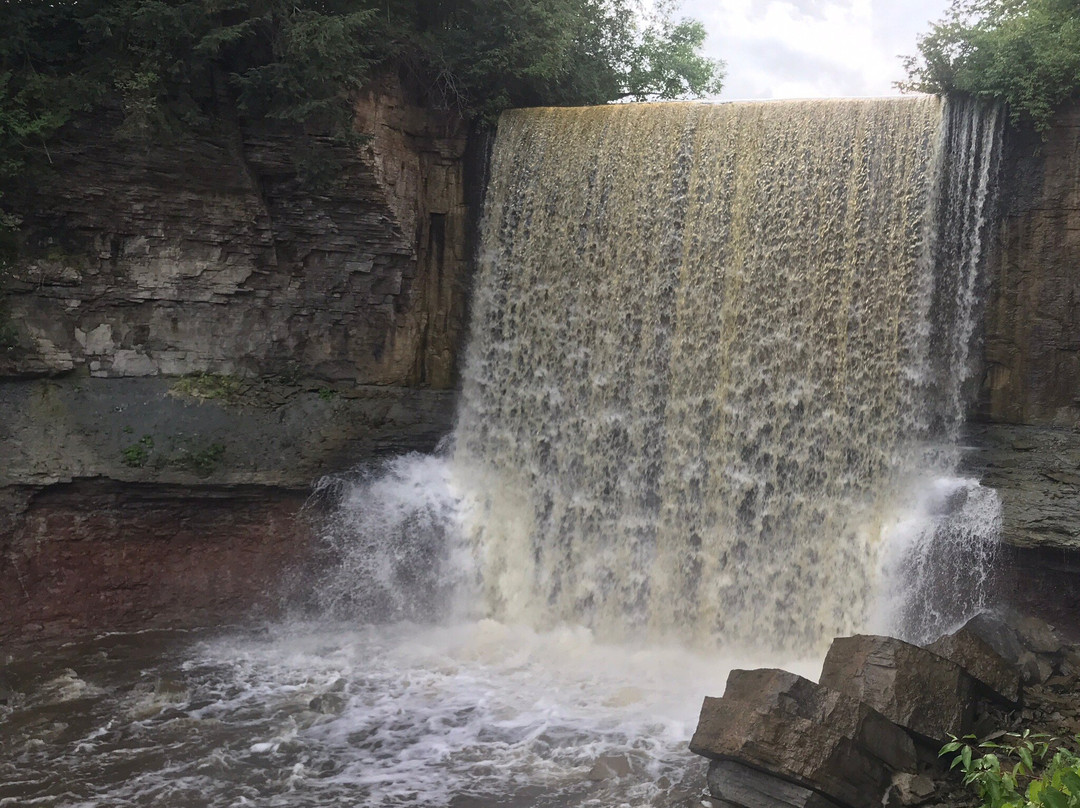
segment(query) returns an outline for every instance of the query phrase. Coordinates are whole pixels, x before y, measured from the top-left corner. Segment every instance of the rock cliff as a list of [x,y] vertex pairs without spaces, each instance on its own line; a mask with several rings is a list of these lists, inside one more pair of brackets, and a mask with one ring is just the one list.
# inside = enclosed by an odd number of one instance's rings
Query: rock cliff
[[[271,607],[283,570],[302,561],[310,540],[298,512],[315,477],[386,453],[431,449],[452,425],[458,349],[464,333],[470,260],[469,137],[456,115],[427,109],[394,79],[370,86],[356,104],[358,147],[294,141],[280,132],[244,130],[225,119],[212,133],[150,143],[117,139],[107,118],[84,122],[51,154],[53,169],[35,186],[6,194],[24,216],[18,258],[0,278],[0,574],[1,640],[32,626],[48,632],[83,626],[196,622]],[[1021,578],[1041,571],[1061,603],[1079,603],[1080,542],[1080,110],[1079,106],[1062,113],[1045,142],[1035,134],[1012,130],[1003,164],[1000,225],[991,257],[980,400],[972,422],[970,469],[1000,491],[1004,502],[1004,537],[1015,557],[1004,585],[1027,591]],[[331,150],[334,182],[313,183]]]
[[[2,278],[0,368],[0,583],[5,614],[0,639],[29,625],[52,631],[72,627],[200,621],[260,606],[276,576],[304,555],[305,526],[295,517],[314,478],[384,453],[431,449],[452,423],[457,347],[463,335],[470,256],[466,160],[468,129],[456,114],[427,109],[394,79],[375,82],[356,102],[356,128],[363,138],[356,148],[292,139],[278,131],[247,131],[223,118],[212,132],[147,143],[119,139],[107,117],[84,122],[50,153],[53,165],[38,183],[6,194],[23,219],[16,259]],[[311,175],[330,169],[330,181],[314,182]],[[156,541],[171,531],[179,540]]]

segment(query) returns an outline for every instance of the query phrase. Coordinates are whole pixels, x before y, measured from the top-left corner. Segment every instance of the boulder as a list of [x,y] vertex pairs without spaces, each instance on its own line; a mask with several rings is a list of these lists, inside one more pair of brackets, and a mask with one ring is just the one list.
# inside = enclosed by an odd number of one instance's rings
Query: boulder
[[963,736],[972,727],[977,686],[974,679],[957,664],[926,649],[889,637],[869,635],[857,635],[834,640],[826,657],[820,681],[822,685],[839,691],[870,706],[898,725],[934,744],[946,741],[950,735]]
[[923,804],[936,794],[936,783],[928,776],[909,773],[898,773],[894,778],[892,786],[887,794],[883,804],[886,808],[894,808],[894,806],[911,806]]
[[1045,656],[1039,655],[1030,651],[1024,651],[1018,660],[1018,664],[1023,680],[1027,684],[1041,684],[1045,682],[1053,675],[1055,666],[1051,660]]
[[1011,609],[1003,609],[992,612],[981,612],[965,624],[964,629],[980,637],[1008,662],[1018,664],[1025,651],[1041,656],[1057,657],[1065,652],[1067,644],[1054,627],[1036,617],[1024,615]]
[[883,716],[858,700],[785,671],[773,669],[731,671],[723,698],[705,698],[690,750],[713,760],[732,760],[819,793],[850,808],[878,808],[895,771],[913,771],[917,764],[915,747],[910,738]]
[[983,612],[974,616],[963,626],[963,630],[968,632],[980,638],[1005,660],[1010,663],[1017,664],[1025,649],[1019,640],[1016,632],[1008,622],[999,614],[991,612]]
[[839,804],[820,793],[732,760],[715,760],[710,763],[708,773],[708,785],[711,796],[721,805],[736,808],[840,808]]
[[1039,618],[1028,615],[1017,615],[1010,621],[1020,642],[1027,650],[1039,655],[1060,655],[1067,644],[1054,627]]
[[1018,703],[1020,690],[1020,676],[1017,666],[1005,659],[977,634],[964,627],[951,634],[940,638],[926,647],[934,653],[957,664],[982,685],[983,694],[1012,705]]

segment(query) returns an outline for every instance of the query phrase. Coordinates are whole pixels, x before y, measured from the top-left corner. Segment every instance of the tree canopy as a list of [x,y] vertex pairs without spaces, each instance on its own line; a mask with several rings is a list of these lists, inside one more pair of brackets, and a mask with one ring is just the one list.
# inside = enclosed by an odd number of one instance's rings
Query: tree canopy
[[673,19],[670,3],[648,13],[637,0],[0,0],[0,174],[12,174],[29,156],[47,154],[48,140],[77,113],[103,107],[119,108],[123,117],[122,131],[131,134],[182,129],[211,121],[224,102],[244,121],[281,119],[320,133],[345,133],[351,119],[350,96],[381,66],[402,70],[428,94],[430,103],[457,108],[467,118],[489,117],[509,106],[596,104],[617,100],[698,96],[719,91],[723,65],[699,54],[706,33],[698,22]]
[[1057,108],[1080,92],[1080,0],[954,0],[948,15],[918,41],[919,56],[906,59],[908,81],[900,85],[905,89],[937,93],[957,92],[1007,102],[1013,121],[1028,119],[1041,131],[1046,131]]

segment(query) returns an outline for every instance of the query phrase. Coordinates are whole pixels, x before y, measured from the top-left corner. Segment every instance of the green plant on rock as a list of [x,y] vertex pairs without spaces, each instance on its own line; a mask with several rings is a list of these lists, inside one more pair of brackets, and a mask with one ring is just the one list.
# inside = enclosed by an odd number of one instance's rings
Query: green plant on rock
[[144,435],[139,441],[126,447],[121,452],[123,464],[133,468],[140,468],[146,465],[154,446],[154,441],[152,436],[148,435]]
[[227,404],[236,404],[240,402],[245,391],[245,385],[239,378],[229,375],[202,373],[198,373],[181,378],[169,391],[174,395],[187,397],[203,400],[215,400]]
[[185,448],[172,458],[171,463],[176,468],[192,472],[200,477],[208,477],[216,470],[225,456],[226,450],[224,445],[217,443],[213,443],[199,448]]
[[[940,755],[954,755],[951,768],[960,768],[964,775],[963,782],[976,790],[985,808],[1080,808],[1080,755],[1051,737],[1026,730],[1020,734],[1004,734],[999,742],[987,740],[974,747],[965,741],[975,741],[974,735],[961,739],[951,736],[951,742],[942,747]],[[977,750],[989,750],[978,754]]]

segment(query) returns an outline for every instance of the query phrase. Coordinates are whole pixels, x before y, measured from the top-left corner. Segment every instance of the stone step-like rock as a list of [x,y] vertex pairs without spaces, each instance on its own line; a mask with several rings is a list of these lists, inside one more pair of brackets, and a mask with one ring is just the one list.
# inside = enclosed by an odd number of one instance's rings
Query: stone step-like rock
[[710,763],[707,778],[709,790],[713,803],[732,808],[842,808],[839,804],[820,793],[732,760],[715,760]]
[[[732,670],[723,698],[706,698],[690,748],[694,752],[714,760],[732,760],[819,793],[849,808],[877,808],[896,771],[914,771],[917,764],[916,751],[911,738],[877,711],[842,693],[780,669]],[[760,801],[744,806],[784,805]]]
[[826,657],[820,679],[822,685],[839,691],[872,707],[893,722],[932,744],[946,741],[950,735],[961,736],[970,731],[973,721],[977,686],[975,680],[956,663],[925,649],[890,637],[871,635],[857,635],[834,640]]

